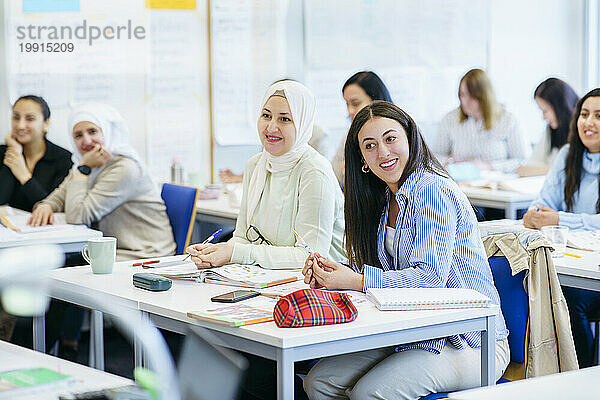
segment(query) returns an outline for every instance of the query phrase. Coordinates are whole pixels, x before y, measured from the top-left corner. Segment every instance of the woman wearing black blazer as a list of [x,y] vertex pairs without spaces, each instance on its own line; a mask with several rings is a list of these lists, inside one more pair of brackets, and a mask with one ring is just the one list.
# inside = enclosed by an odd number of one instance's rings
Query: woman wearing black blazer
[[43,199],[59,185],[67,175],[72,166],[71,153],[47,140],[46,135],[50,120],[50,110],[45,100],[39,96],[27,95],[19,98],[15,103],[12,110],[12,129],[10,135],[5,138],[6,145],[0,145],[0,159],[2,163],[0,167],[0,205],[7,205],[27,211],[31,211],[34,204]]

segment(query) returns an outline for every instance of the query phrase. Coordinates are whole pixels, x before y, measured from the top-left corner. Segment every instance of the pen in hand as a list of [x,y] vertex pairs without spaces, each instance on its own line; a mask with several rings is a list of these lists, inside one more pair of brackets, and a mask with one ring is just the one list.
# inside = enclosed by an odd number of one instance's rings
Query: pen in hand
[[312,249],[310,247],[298,233],[293,229],[292,230],[292,231],[296,238],[297,243],[311,254],[313,253]]
[[[304,248],[309,254],[309,256],[313,256],[314,252],[310,247],[298,233],[293,229],[292,230],[292,231],[296,238],[297,242],[297,244]],[[316,257],[313,257],[313,262],[320,266],[322,269],[323,267],[320,263]],[[316,283],[316,279],[313,274],[310,279],[310,284]]]
[[[222,229],[219,229],[216,231],[201,243],[202,244],[206,244],[212,242],[222,231]],[[184,261],[188,259],[191,255],[191,253],[188,253],[184,259],[181,261]]]

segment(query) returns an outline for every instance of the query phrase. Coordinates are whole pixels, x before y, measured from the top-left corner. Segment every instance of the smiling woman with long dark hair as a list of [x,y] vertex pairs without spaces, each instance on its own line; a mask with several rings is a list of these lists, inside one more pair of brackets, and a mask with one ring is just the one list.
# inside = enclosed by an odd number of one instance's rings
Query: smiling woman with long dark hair
[[[576,104],[570,126],[568,143],[559,152],[538,196],[524,217],[524,227],[539,229],[548,225],[559,225],[575,229],[600,230],[600,87],[585,94]],[[568,304],[573,335],[580,367],[593,366],[593,336],[588,321],[600,315],[600,294],[580,289],[565,287],[563,291]]]
[[0,189],[0,206],[5,204],[27,211],[31,211],[35,203],[43,199],[62,182],[69,172],[72,165],[70,152],[49,141],[46,137],[50,122],[50,108],[42,97],[31,95],[19,97],[13,106],[12,111],[11,133],[5,139],[6,145],[0,145]]
[[[369,288],[392,287],[400,288],[441,287],[474,289],[490,297],[495,305],[500,303],[473,211],[467,199],[431,153],[413,119],[397,106],[383,101],[377,101],[365,107],[356,115],[348,133],[345,149],[346,166],[345,193],[346,246],[351,267],[328,260],[317,254],[309,256],[304,267],[305,282],[316,288],[365,291]],[[353,399],[381,398],[392,399],[416,399],[433,392],[453,391],[476,386],[480,383],[479,365],[481,340],[480,331],[443,338],[326,358],[318,362],[305,379],[304,386],[311,399],[349,397]],[[496,324],[496,379],[501,376],[509,361],[508,336],[503,317],[499,313]]]

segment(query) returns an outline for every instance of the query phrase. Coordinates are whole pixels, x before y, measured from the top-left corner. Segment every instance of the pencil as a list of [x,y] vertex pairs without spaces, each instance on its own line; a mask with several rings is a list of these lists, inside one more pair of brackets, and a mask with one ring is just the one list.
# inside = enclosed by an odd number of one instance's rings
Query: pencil
[[579,255],[577,255],[569,253],[563,253],[567,256],[569,256],[577,258],[581,258],[581,256]]

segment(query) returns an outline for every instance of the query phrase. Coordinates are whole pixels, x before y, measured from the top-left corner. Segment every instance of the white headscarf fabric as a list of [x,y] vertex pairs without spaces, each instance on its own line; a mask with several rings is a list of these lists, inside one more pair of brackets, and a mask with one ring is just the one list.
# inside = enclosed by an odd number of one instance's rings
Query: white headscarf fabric
[[[79,122],[86,121],[91,122],[101,129],[104,137],[104,143],[103,147],[110,151],[112,155],[121,155],[132,159],[137,162],[144,174],[145,172],[143,164],[139,155],[129,143],[129,132],[125,121],[119,113],[112,107],[108,105],[99,103],[85,103],[73,109],[69,117],[69,135],[71,139],[73,150],[72,160],[75,168],[79,165],[83,156],[78,150],[73,137],[73,129]],[[104,168],[104,165],[93,169],[90,175],[89,186],[91,187],[95,181],[98,175]]]
[[[275,83],[268,88],[260,104],[259,116],[267,101],[279,90],[283,91],[289,105],[296,131],[295,141],[290,150],[281,156],[273,156],[264,149],[252,174],[249,186],[252,190],[248,193],[247,208],[247,225],[251,224],[253,215],[262,195],[266,180],[267,172],[275,172],[291,170],[302,156],[309,148],[308,143],[312,135],[316,106],[315,98],[308,88],[298,82],[287,80]],[[257,133],[261,135],[262,131]]]

